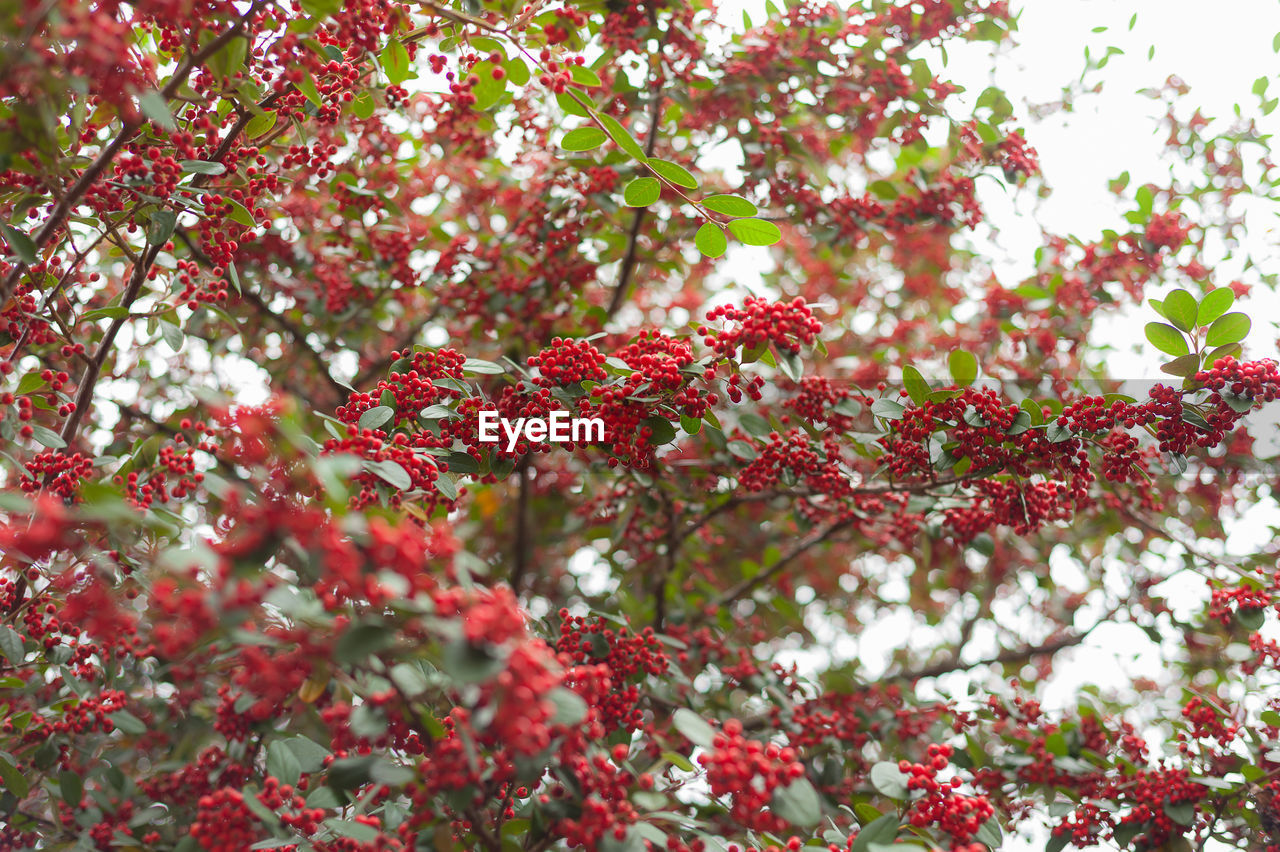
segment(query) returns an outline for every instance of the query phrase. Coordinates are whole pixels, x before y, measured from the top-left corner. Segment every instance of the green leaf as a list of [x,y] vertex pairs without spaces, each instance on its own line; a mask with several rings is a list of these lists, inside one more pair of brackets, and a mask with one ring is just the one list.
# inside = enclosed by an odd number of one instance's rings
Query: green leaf
[[20,396],[29,394],[37,390],[46,384],[46,380],[37,372],[34,370],[23,375],[18,384],[15,390],[15,394]]
[[441,662],[442,667],[448,674],[464,683],[481,683],[494,677],[504,669],[505,661],[491,654],[485,646],[474,645],[463,638],[449,642],[445,647]]
[[747,245],[766,246],[773,245],[781,240],[781,230],[773,223],[765,220],[753,218],[733,219],[727,225],[728,229],[738,240]]
[[887,398],[881,398],[876,400],[872,403],[871,410],[874,415],[889,420],[897,420],[902,419],[905,408],[902,404],[894,400]]
[[930,385],[923,377],[919,370],[913,366],[909,365],[903,368],[903,383],[914,403],[919,407],[924,404],[930,391]]
[[10,225],[0,225],[0,229],[13,252],[21,261],[29,265],[37,263],[38,258],[38,251],[36,245],[26,233]]
[[481,469],[479,463],[469,453],[461,452],[451,452],[445,459],[448,465],[449,472],[456,474],[474,474],[479,473]]
[[267,747],[266,768],[269,775],[273,776],[283,784],[296,785],[301,777],[301,766],[296,756],[286,742],[281,740],[275,740]]
[[324,825],[339,835],[346,837],[361,843],[375,843],[380,836],[380,832],[372,826],[350,820],[333,817],[324,820]]
[[1177,358],[1161,366],[1160,369],[1167,374],[1185,378],[1193,375],[1198,371],[1200,364],[1200,356],[1192,353]]
[[660,177],[673,184],[687,189],[696,189],[698,184],[694,176],[683,167],[673,162],[654,158],[649,158],[646,162],[647,166]]
[[1029,430],[1033,424],[1031,416],[1026,410],[1020,410],[1016,415],[1014,420],[1006,432],[1006,435],[1012,437],[1023,433]]
[[677,752],[663,752],[661,756],[677,768],[686,772],[695,772],[695,765],[683,755],[678,753]]
[[323,106],[323,101],[320,94],[313,77],[309,71],[303,71],[302,75],[297,84],[298,89],[302,92],[309,102],[318,107]]
[[1202,326],[1209,325],[1228,311],[1233,304],[1235,299],[1234,293],[1230,288],[1222,287],[1209,292],[1202,300],[1199,305],[1196,318],[1196,326]]
[[334,657],[341,663],[354,664],[363,662],[372,654],[385,649],[393,643],[394,635],[386,626],[378,622],[364,621],[350,626],[338,639],[334,648]]
[[1176,327],[1181,331],[1188,332],[1195,328],[1198,308],[1195,298],[1188,291],[1181,289],[1176,289],[1165,298],[1163,302],[1165,316]]
[[372,95],[369,91],[362,91],[355,96],[351,102],[351,109],[353,114],[358,118],[362,120],[366,120],[372,116],[376,108],[376,103]]
[[359,418],[358,425],[359,429],[379,429],[393,419],[395,412],[391,407],[379,405],[372,408],[364,412]]
[[231,220],[250,228],[256,227],[257,224],[249,210],[241,203],[232,199],[226,199],[225,203],[231,206],[231,210],[229,217]]
[[1070,834],[1065,832],[1064,833],[1051,835],[1045,847],[1045,852],[1062,852],[1070,842]]
[[567,132],[561,140],[560,147],[565,150],[574,152],[591,150],[600,146],[609,138],[605,132],[596,126],[583,126]]
[[246,139],[253,140],[267,133],[273,129],[276,123],[277,117],[276,112],[264,112],[261,114],[257,115],[246,124],[244,131]]
[[756,216],[759,211],[755,204],[738,196],[725,194],[711,195],[701,201],[702,206],[709,210],[727,216],[739,218]]
[[[370,771],[371,780],[379,784],[395,787],[400,787],[411,782],[417,778],[415,770],[407,766],[387,760],[378,760],[371,766]],[[385,726],[381,726],[384,731]]]
[[1260,715],[1261,722],[1270,726],[1280,728],[1280,712],[1272,710],[1262,711]]
[[1175,356],[1187,355],[1190,350],[1186,339],[1178,329],[1166,323],[1151,322],[1146,324],[1145,329],[1146,338],[1159,350],[1164,353]]
[[997,817],[991,817],[979,828],[974,837],[989,847],[992,852],[997,852],[1003,844],[1004,839],[1002,830]]
[[168,131],[175,132],[178,128],[169,110],[165,99],[158,90],[150,89],[138,95],[139,106],[144,115],[153,122]]
[[877,791],[889,798],[897,800],[904,799],[908,797],[907,777],[899,770],[897,762],[883,761],[873,765],[869,774],[870,781]]
[[182,160],[179,164],[183,172],[215,176],[225,173],[226,169],[223,163],[199,160]]
[[29,793],[29,782],[17,768],[4,757],[0,757],[0,778],[3,782],[6,789],[15,797],[20,800]]
[[[370,779],[370,771],[377,759],[372,755],[364,755],[356,757],[341,758],[334,761],[326,774],[327,785],[339,790],[353,790],[367,783]],[[311,805],[315,807],[320,805]]]
[[506,76],[494,77],[494,71],[497,66],[487,61],[476,65],[472,70],[477,76],[478,82],[471,90],[471,94],[476,100],[471,106],[472,110],[481,111],[488,110],[500,101],[506,90]]
[[391,39],[380,55],[380,61],[389,81],[393,85],[398,85],[408,77],[409,65],[409,58],[406,48],[399,40]]
[[728,243],[724,232],[720,226],[712,222],[705,222],[698,230],[695,236],[695,245],[702,254],[711,258],[717,258],[723,255],[727,249]]
[[160,330],[162,338],[168,347],[175,353],[179,352],[184,344],[185,336],[181,328],[175,324],[163,319],[160,322]]
[[596,120],[602,125],[607,133],[620,148],[633,158],[644,163],[647,159],[643,149],[627,129],[622,126],[616,119],[606,114],[601,113],[595,115]]
[[[566,114],[581,117],[590,117],[591,113],[588,108],[569,92],[560,92],[555,95],[557,103]],[[605,117],[601,115],[600,119],[601,123],[606,124]]]
[[652,416],[643,421],[642,425],[647,427],[652,431],[649,439],[652,446],[661,446],[674,441],[677,436],[673,424],[664,417]]
[[745,412],[739,416],[739,424],[746,432],[754,437],[763,438],[769,435],[774,430],[765,418],[757,414],[749,412]]
[[1243,341],[1251,329],[1251,322],[1248,316],[1240,312],[1233,312],[1221,316],[1211,324],[1205,339],[1208,346],[1218,347]]
[[970,386],[976,379],[978,371],[978,360],[970,351],[957,349],[950,353],[948,364],[950,373],[954,383],[960,387]]
[[366,462],[365,466],[367,470],[377,476],[389,485],[401,491],[408,490],[412,485],[412,480],[410,475],[402,465],[395,461],[388,459],[372,462]]
[[628,183],[624,190],[624,202],[627,206],[636,207],[646,207],[654,203],[659,199],[661,192],[661,183],[657,178],[647,176],[634,179]]
[[494,362],[481,359],[467,358],[464,362],[463,367],[463,371],[471,374],[490,375],[497,375],[505,373],[505,369],[501,365]]
[[21,666],[25,658],[24,644],[21,636],[8,626],[0,625],[0,651],[13,669]]
[[779,787],[774,790],[771,800],[771,808],[776,814],[794,825],[807,828],[820,823],[822,815],[822,803],[817,791],[806,777],[800,777],[783,787]]
[[301,0],[300,4],[305,12],[310,16],[319,19],[329,17],[335,14],[342,9],[342,4],[341,0]]
[[140,736],[146,733],[148,730],[147,726],[133,714],[126,710],[120,710],[113,713],[109,716],[113,723],[115,728],[128,735],[135,736]]
[[1074,437],[1074,434],[1069,426],[1060,425],[1055,419],[1046,427],[1046,438],[1053,443],[1062,443]]
[[798,354],[787,351],[779,351],[777,361],[777,365],[780,371],[789,379],[793,382],[799,383],[803,376],[803,363]]
[[309,773],[316,772],[323,768],[324,761],[330,754],[328,749],[307,737],[299,735],[284,741],[292,753],[300,768],[300,772]]
[[58,433],[43,426],[36,424],[30,424],[32,428],[34,438],[41,444],[47,448],[56,450],[66,448],[66,443]]
[[599,77],[594,71],[584,66],[574,65],[570,67],[570,74],[572,81],[576,84],[588,87],[599,87],[602,83]]
[[896,837],[899,826],[897,814],[889,813],[878,817],[860,829],[860,830],[849,852],[870,852],[870,847],[874,844],[891,844]]
[[1245,396],[1239,396],[1233,393],[1227,392],[1220,394],[1224,402],[1234,411],[1241,414],[1249,412],[1254,407],[1255,402],[1251,397]]
[[68,770],[64,770],[59,773],[58,780],[61,797],[66,804],[74,810],[78,810],[83,796],[83,780],[78,773]]
[[549,722],[554,725],[571,726],[576,725],[586,717],[589,708],[586,702],[575,692],[565,687],[556,687],[547,696],[556,710]]
[[1167,799],[1164,801],[1164,810],[1166,815],[1174,822],[1185,827],[1191,826],[1194,823],[1196,811],[1194,803],[1185,802],[1175,803]]
[[524,86],[530,81],[530,74],[527,66],[522,58],[516,56],[509,59],[503,64],[507,71],[508,78],[514,86]]
[[677,731],[694,744],[705,749],[712,749],[715,732],[711,725],[696,713],[686,708],[678,708],[672,716],[672,722]]
[[1266,618],[1265,614],[1267,610],[1259,608],[1238,609],[1234,616],[1234,620],[1242,627],[1248,631],[1255,632],[1261,630],[1265,623]]
[[731,454],[737,458],[746,461],[751,461],[757,458],[758,453],[755,449],[749,442],[741,440],[728,441],[726,447]]
[[1239,358],[1242,353],[1242,346],[1238,343],[1233,343],[1217,347],[1205,354],[1204,359],[1204,364],[1208,367],[1212,367],[1219,359],[1227,357]]

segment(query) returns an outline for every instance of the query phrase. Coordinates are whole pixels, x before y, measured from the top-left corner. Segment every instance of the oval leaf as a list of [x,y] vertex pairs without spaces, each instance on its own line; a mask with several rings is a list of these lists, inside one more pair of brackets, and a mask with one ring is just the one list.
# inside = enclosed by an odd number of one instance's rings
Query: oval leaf
[[1190,351],[1186,339],[1178,329],[1166,323],[1150,322],[1145,327],[1145,333],[1147,338],[1157,349],[1166,354],[1177,356],[1185,355]]
[[634,179],[624,188],[624,204],[633,207],[646,207],[654,203],[659,199],[661,192],[661,182],[655,178],[646,176]]
[[816,790],[807,778],[800,777],[787,786],[774,789],[770,807],[776,814],[794,825],[807,828],[815,825],[821,820],[822,814],[821,800]]
[[876,764],[872,767],[869,776],[871,782],[877,791],[891,799],[904,799],[908,796],[907,777],[900,770],[896,762],[884,761]]
[[965,350],[955,350],[950,353],[948,365],[950,373],[954,383],[958,386],[965,387],[971,385],[978,375],[978,362],[976,356]]
[[719,225],[711,222],[706,222],[698,230],[695,237],[695,244],[702,254],[711,258],[718,258],[726,252],[728,243],[723,231]]
[[382,65],[388,79],[393,85],[397,85],[405,80],[408,76],[409,60],[407,51],[401,42],[393,39],[387,45],[380,57]]
[[712,748],[715,732],[711,725],[694,712],[686,708],[678,708],[673,715],[672,720],[676,730],[691,742],[700,747],[707,749]]
[[1190,353],[1179,357],[1161,366],[1161,370],[1168,374],[1185,378],[1193,375],[1198,371],[1200,364],[1200,356],[1194,353]]
[[739,218],[756,216],[758,212],[756,205],[749,201],[738,196],[724,194],[709,196],[701,202],[702,206],[709,210],[727,216]]
[[884,419],[897,420],[902,418],[905,407],[897,401],[886,398],[881,398],[876,400],[872,403],[871,410],[873,414]]
[[615,143],[634,159],[644,162],[646,158],[644,151],[632,135],[614,118],[605,114],[597,114],[595,117]]
[[1195,323],[1199,326],[1209,325],[1228,311],[1233,304],[1235,299],[1234,293],[1231,289],[1224,287],[1209,292],[1200,302]]
[[586,126],[569,131],[561,140],[560,147],[568,151],[585,151],[595,149],[604,143],[608,137],[605,132],[598,127],[592,126]]
[[364,412],[359,418],[358,425],[360,429],[379,429],[392,419],[395,410],[387,406],[377,406]]
[[732,235],[746,245],[769,246],[781,241],[781,233],[778,227],[773,223],[765,220],[754,218],[746,218],[731,220],[727,226]]
[[1176,289],[1163,301],[1164,314],[1171,323],[1180,330],[1186,332],[1195,327],[1198,309],[1195,298],[1186,290]]
[[1212,323],[1206,336],[1206,342],[1209,346],[1218,347],[1242,341],[1247,335],[1251,327],[1251,322],[1248,316],[1239,312],[1234,312],[1223,315]]
[[678,164],[663,160],[651,158],[646,161],[649,168],[660,177],[675,185],[690,189],[697,189],[698,183],[692,174]]
[[903,369],[903,383],[914,403],[919,406],[924,404],[930,391],[930,386],[918,369],[909,365]]

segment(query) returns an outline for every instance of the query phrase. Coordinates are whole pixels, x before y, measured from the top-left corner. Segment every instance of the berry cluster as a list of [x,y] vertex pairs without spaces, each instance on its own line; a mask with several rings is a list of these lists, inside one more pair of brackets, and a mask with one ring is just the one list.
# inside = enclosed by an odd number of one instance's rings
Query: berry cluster
[[774,791],[805,775],[804,765],[797,760],[796,750],[744,737],[742,722],[730,718],[723,724],[723,731],[715,735],[712,749],[699,755],[698,762],[706,767],[706,779],[713,795],[731,797],[730,817],[740,825],[762,831],[780,831],[787,825],[786,821],[769,810]]

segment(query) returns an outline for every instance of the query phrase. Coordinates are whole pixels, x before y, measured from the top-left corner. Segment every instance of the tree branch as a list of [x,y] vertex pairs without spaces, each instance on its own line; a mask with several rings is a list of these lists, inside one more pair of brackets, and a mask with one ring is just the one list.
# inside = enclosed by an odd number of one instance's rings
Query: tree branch
[[[612,318],[624,300],[637,264],[638,239],[647,211],[647,207],[636,207],[628,233],[628,242],[609,304],[606,310],[606,317]],[[646,157],[651,157],[656,146],[657,132],[663,99],[660,77],[661,59],[667,36],[665,31],[658,47],[658,52],[651,67],[649,86],[650,94],[649,124],[644,150]],[[656,12],[650,8],[650,26],[656,26]]]
[[834,522],[823,531],[797,543],[773,563],[754,576],[740,582],[719,596],[712,605],[716,610],[729,605],[773,579],[786,570],[791,563],[810,550],[853,524],[858,518],[853,515],[842,520]]
[[513,568],[510,580],[511,589],[518,593],[529,567],[530,534],[529,523],[530,456],[527,455],[520,460],[518,468],[519,480],[516,513],[516,528],[513,549]]
[[[144,124],[139,118],[124,122],[119,132],[84,171],[70,189],[60,198],[40,229],[31,238],[38,252],[47,245],[81,199],[110,165],[123,147],[131,141]],[[214,54],[238,35],[250,18],[256,14],[262,5],[262,0],[257,0],[236,22],[196,53],[187,56],[168,83],[161,91],[161,95],[167,102],[180,89],[196,66]],[[18,281],[27,269],[27,264],[19,260],[6,276],[0,287],[0,306],[7,303],[17,286]]]

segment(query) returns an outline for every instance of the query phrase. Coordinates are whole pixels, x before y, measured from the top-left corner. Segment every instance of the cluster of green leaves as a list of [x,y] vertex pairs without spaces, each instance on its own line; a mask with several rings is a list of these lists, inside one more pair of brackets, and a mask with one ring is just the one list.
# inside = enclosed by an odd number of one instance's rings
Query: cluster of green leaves
[[[728,234],[749,246],[769,246],[781,241],[781,231],[773,222],[759,216],[759,210],[752,202],[738,195],[717,194],[698,200],[691,199],[685,192],[699,189],[698,179],[681,164],[651,156],[627,129],[613,117],[600,111],[580,93],[569,89],[572,113],[589,117],[593,123],[568,130],[559,143],[565,151],[580,152],[595,150],[611,140],[617,149],[650,174],[632,179],[623,190],[624,205],[635,208],[647,208],[659,201],[664,190],[691,206],[706,220],[695,234],[695,245],[702,254],[711,258],[721,257],[728,248]],[[654,134],[657,128],[649,128],[649,134]]]
[[1161,352],[1175,357],[1160,368],[1165,372],[1185,379],[1204,369],[1210,368],[1220,358],[1241,356],[1242,342],[1250,332],[1251,320],[1243,312],[1228,312],[1234,303],[1234,293],[1228,288],[1218,288],[1208,293],[1199,301],[1185,289],[1174,289],[1165,299],[1151,299],[1150,304],[1167,322],[1152,321],[1145,325],[1146,339]]

